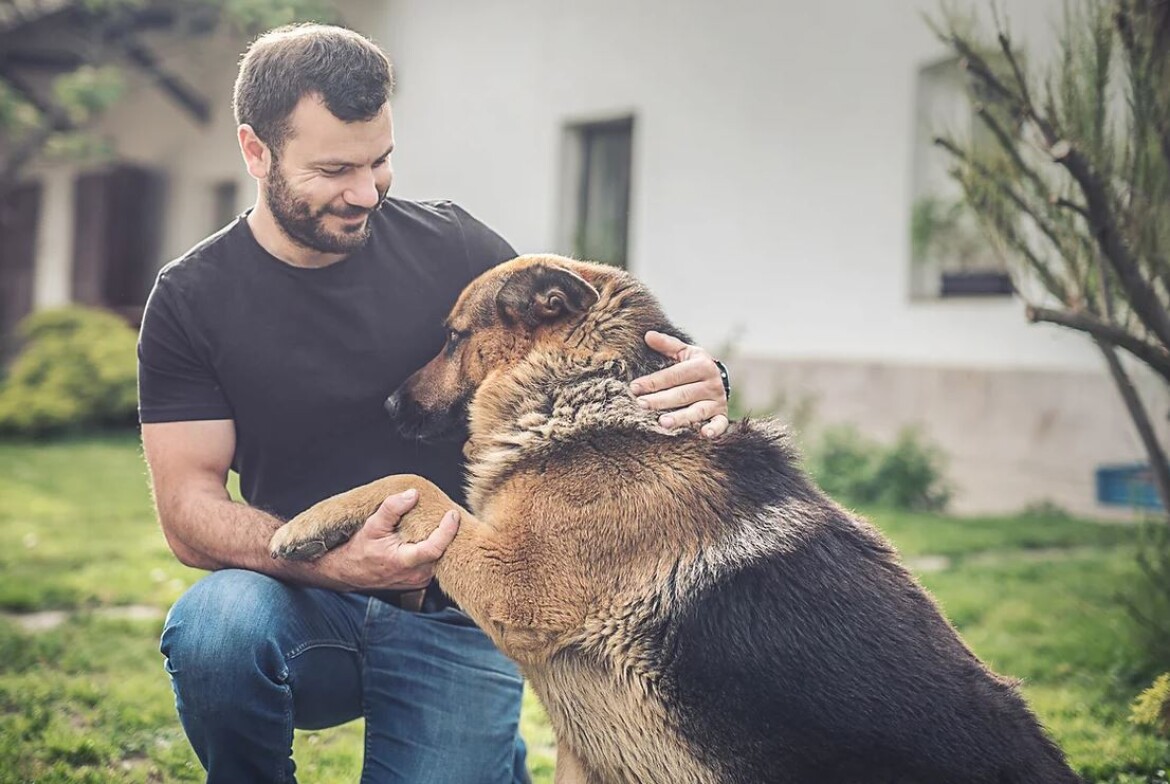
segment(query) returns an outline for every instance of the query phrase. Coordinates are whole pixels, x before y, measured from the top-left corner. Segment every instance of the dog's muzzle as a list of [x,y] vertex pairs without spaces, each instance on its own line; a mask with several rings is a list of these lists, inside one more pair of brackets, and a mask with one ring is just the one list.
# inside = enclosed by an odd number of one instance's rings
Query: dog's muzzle
[[400,389],[396,391],[386,400],[384,407],[394,423],[400,435],[406,438],[428,441],[461,441],[467,438],[466,408],[463,404],[440,412],[431,412],[422,408]]

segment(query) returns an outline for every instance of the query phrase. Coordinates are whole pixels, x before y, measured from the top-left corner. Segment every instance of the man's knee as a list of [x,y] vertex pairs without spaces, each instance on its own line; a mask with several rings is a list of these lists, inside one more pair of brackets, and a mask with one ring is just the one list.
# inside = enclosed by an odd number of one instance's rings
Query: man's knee
[[258,678],[279,683],[287,677],[287,667],[274,631],[286,601],[287,586],[265,575],[243,570],[221,570],[204,577],[184,594],[170,611],[164,625],[160,648],[166,660],[166,667],[189,706],[213,707],[212,702],[225,701],[230,704],[237,689]]

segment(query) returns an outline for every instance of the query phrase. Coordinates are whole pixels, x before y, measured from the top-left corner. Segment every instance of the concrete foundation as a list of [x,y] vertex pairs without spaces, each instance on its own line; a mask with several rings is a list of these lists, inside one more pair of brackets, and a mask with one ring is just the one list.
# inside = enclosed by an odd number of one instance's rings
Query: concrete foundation
[[[1131,519],[1141,516],[1133,510],[1101,505],[1096,502],[1095,469],[1104,464],[1146,462],[1145,452],[1113,383],[1106,373],[914,366],[891,364],[741,358],[733,363],[733,377],[741,406],[760,414],[780,406],[780,416],[791,419],[804,401],[812,413],[800,436],[809,444],[826,425],[850,423],[871,438],[889,443],[903,427],[916,426],[948,455],[947,475],[955,490],[951,508],[960,514],[1014,513],[1033,503],[1048,501],[1077,514],[1110,519]],[[1155,378],[1134,373],[1162,444],[1170,444],[1170,394]]]

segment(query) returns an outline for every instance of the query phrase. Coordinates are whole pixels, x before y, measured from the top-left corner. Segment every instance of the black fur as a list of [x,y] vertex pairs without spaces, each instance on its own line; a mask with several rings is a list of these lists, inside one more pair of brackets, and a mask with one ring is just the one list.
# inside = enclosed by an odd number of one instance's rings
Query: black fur
[[684,598],[685,610],[660,631],[666,697],[681,731],[729,781],[849,784],[896,782],[907,784],[1064,784],[1078,781],[1011,683],[993,674],[969,651],[929,597],[897,561],[895,553],[881,535],[822,496],[795,465],[794,456],[772,437],[745,422],[720,440],[715,450],[733,480],[734,517],[792,498],[815,502],[816,516],[799,544],[732,570],[697,595]]

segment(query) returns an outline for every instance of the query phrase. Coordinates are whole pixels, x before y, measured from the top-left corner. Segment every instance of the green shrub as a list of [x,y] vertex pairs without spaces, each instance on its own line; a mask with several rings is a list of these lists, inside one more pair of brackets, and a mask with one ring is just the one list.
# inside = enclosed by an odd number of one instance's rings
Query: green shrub
[[814,444],[808,448],[807,464],[809,470],[826,492],[839,499],[851,503],[865,503],[872,500],[872,495],[874,467],[879,459],[878,453],[880,448],[876,443],[863,438],[855,428],[849,426],[829,427]]
[[0,433],[36,436],[55,432],[99,426],[130,425],[135,421],[136,399],[136,334],[122,319],[108,312],[82,307],[70,307],[35,313],[22,322],[19,329],[24,342],[23,349],[12,363],[0,389]]
[[1150,728],[1159,735],[1170,738],[1170,673],[1164,673],[1158,677],[1150,687],[1143,692],[1134,702],[1131,712],[1131,721],[1136,725]]
[[874,505],[903,510],[942,510],[949,501],[950,492],[943,478],[945,459],[938,448],[925,442],[920,433],[912,428],[903,430],[892,445],[885,446],[861,436],[851,425],[828,428],[809,451],[808,468],[824,490],[837,499],[853,505]]

